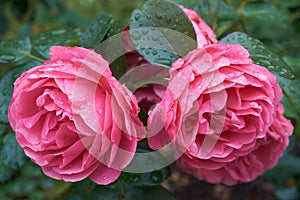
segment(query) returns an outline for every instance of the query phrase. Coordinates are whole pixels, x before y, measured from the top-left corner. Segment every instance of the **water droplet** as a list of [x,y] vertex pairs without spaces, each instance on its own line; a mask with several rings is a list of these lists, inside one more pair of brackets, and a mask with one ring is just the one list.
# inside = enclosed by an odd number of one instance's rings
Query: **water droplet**
[[135,32],[132,32],[131,37],[132,35],[132,39],[137,40],[139,40],[141,38],[139,33],[137,31],[133,31]]
[[240,43],[244,43],[246,41],[242,38],[238,38],[238,42]]
[[148,35],[148,30],[144,29],[142,30],[142,34],[146,35],[147,33]]
[[14,60],[16,57],[12,54],[5,54],[0,56],[0,60],[7,61],[5,62],[10,62]]
[[103,176],[103,178],[105,181],[108,177],[107,176]]
[[155,58],[154,61],[155,62],[163,65],[170,66],[172,64],[172,60],[167,58]]
[[290,74],[290,78],[293,79],[295,79],[296,78],[294,74]]
[[176,17],[175,23],[178,24],[179,24],[180,20],[177,18]]
[[160,39],[156,37],[152,37],[153,42],[154,41],[158,41]]
[[53,35],[58,35],[63,34],[67,31],[64,29],[60,30],[55,30],[51,32]]
[[157,55],[159,53],[156,51],[152,51],[152,55]]
[[171,27],[174,29],[178,28],[177,27],[177,25],[175,24]]
[[284,75],[288,74],[288,70],[284,68],[283,68],[279,71],[279,75],[283,76]]
[[155,5],[158,7],[158,5],[159,7],[161,2],[160,1],[156,1]]
[[163,179],[163,175],[161,171],[153,171],[152,173],[151,171],[150,177],[151,181],[155,183],[158,183],[162,181]]
[[267,68],[271,71],[274,71],[275,69],[275,67],[271,65],[270,64]]
[[154,158],[150,157],[146,160],[148,161],[144,164],[148,165],[153,163],[153,159]]
[[155,13],[156,18],[159,19],[163,19],[163,15],[160,13]]
[[147,15],[146,17],[148,20],[151,19],[151,15]]
[[135,20],[141,19],[139,18],[141,17],[139,13],[138,12],[135,16]]
[[140,180],[140,176],[133,176],[135,177],[130,177],[129,180],[131,182],[136,183]]
[[145,50],[145,54],[148,55],[150,54],[150,51],[147,50],[146,52]]

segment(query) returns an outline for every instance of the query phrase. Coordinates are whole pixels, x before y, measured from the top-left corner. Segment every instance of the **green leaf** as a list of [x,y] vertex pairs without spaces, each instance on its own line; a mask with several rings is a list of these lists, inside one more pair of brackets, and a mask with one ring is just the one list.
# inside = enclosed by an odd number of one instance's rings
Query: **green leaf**
[[18,37],[13,39],[2,41],[0,43],[0,63],[8,63],[17,62],[26,57],[30,54],[32,46],[29,38],[25,36],[20,36]]
[[261,66],[265,67],[271,71],[285,78],[292,79],[296,78],[292,71],[283,59],[282,59],[274,53],[260,41],[251,37],[248,35],[244,33],[239,32],[235,32],[228,35],[222,39],[221,38],[220,43],[231,44],[239,44],[245,47],[249,52],[250,56],[255,64],[261,65]]
[[278,3],[279,3],[284,7],[289,7],[287,8],[294,7],[298,7],[300,4],[300,0],[285,0],[283,1],[278,1]]
[[2,183],[10,179],[13,174],[13,170],[4,164],[2,160],[0,160],[0,183]]
[[295,176],[300,174],[300,167],[299,169],[300,163],[300,158],[296,156],[291,154],[286,150],[284,153],[283,157],[280,158],[276,166],[270,170],[266,171],[264,174],[265,178],[266,177],[278,186],[282,186],[291,178]]
[[144,186],[140,187],[134,187],[129,190],[126,194],[127,199],[137,199],[150,200],[157,199],[170,200],[174,200],[176,199],[173,194],[172,194],[167,190],[161,186],[151,186],[145,187],[147,186]]
[[113,76],[119,79],[125,74],[127,69],[126,67],[126,63],[124,55],[124,51],[122,45],[122,34],[115,34],[115,32],[122,31],[120,28],[111,28],[114,29],[114,30],[107,34],[107,39],[102,42],[95,47],[94,50],[101,55],[102,55],[103,58],[109,62],[111,71],[112,71]]
[[111,15],[107,14],[102,14],[104,15],[101,15],[91,23],[83,34],[80,39],[80,46],[82,46],[86,48],[93,48],[102,41],[110,28],[112,22],[112,18]]
[[279,200],[297,200],[299,198],[299,194],[297,190],[297,188],[293,187],[284,187],[282,188],[277,188],[275,192],[275,194]]
[[239,16],[236,10],[234,9],[230,6],[223,0],[216,0],[212,1],[208,0],[201,0],[203,1],[198,1],[198,2],[194,9],[196,10],[201,17],[202,18],[209,24],[217,24],[219,29],[224,26],[228,26],[229,24],[233,24],[239,20]]
[[2,146],[0,150],[0,157],[2,161],[3,159],[4,164],[11,168],[11,169],[15,169],[22,166],[25,163],[26,157],[24,153],[22,148],[19,145],[16,140],[15,135],[15,134],[11,132],[5,136],[2,142]]
[[139,186],[130,184],[124,184],[122,177],[115,182],[111,184],[103,186],[97,185],[88,180],[80,181],[82,182],[72,183],[71,194],[63,197],[64,200],[69,199],[101,199],[118,200],[122,199],[123,200],[133,200],[140,199],[151,200],[155,199],[174,200],[174,196],[170,192],[159,185],[155,186]]
[[33,192],[35,191],[38,186],[36,181],[32,179],[28,179],[24,177],[18,177],[16,180],[8,182],[8,183],[3,186],[4,191],[10,196],[25,196],[29,195]]
[[21,75],[21,73],[35,66],[37,66],[41,64],[41,63],[36,61],[32,61],[32,62],[22,65],[23,66],[16,67],[9,71],[0,81],[0,103],[1,101],[0,108],[0,123],[8,123],[7,112],[8,107],[11,100],[11,98],[14,86],[13,84],[16,79]]
[[283,10],[276,7],[272,3],[256,2],[248,3],[243,9],[243,19],[246,25],[247,31],[252,35],[254,35],[259,38],[265,38],[269,39],[272,38],[276,38],[280,39],[287,34],[287,29],[289,25],[289,19],[287,14]]
[[0,124],[0,136],[3,134],[7,126],[8,125],[2,124]]
[[291,118],[299,118],[300,116],[300,90],[298,89],[300,84],[300,79],[298,76],[297,78],[293,80],[289,80],[281,77],[277,77],[277,81],[280,85],[282,89],[284,95],[281,102],[284,104],[285,112],[285,116]]
[[195,6],[198,2],[198,0],[188,0],[190,1],[182,0],[171,0],[174,2],[180,5],[182,5],[187,8],[191,8],[195,7]]
[[121,176],[125,183],[135,185],[156,185],[162,182],[167,179],[170,175],[170,168],[168,167],[162,169],[147,173],[131,173],[123,172]]
[[50,59],[49,52],[51,46],[74,46],[78,45],[79,39],[82,33],[81,29],[76,28],[74,29],[70,28],[67,28],[63,29],[56,29],[46,32],[41,33],[35,38],[34,43],[36,49],[41,55],[47,59]]
[[134,47],[146,60],[153,64],[154,64],[169,68],[171,64],[180,57],[185,56],[190,51],[197,47],[196,39],[196,35],[192,24],[183,10],[178,7],[174,2],[161,0],[148,0],[141,8],[134,10],[131,16],[130,25],[130,36]]
[[118,34],[121,33],[126,25],[127,24],[123,21],[113,21],[111,24],[110,28],[107,33],[107,36],[105,37],[109,38]]

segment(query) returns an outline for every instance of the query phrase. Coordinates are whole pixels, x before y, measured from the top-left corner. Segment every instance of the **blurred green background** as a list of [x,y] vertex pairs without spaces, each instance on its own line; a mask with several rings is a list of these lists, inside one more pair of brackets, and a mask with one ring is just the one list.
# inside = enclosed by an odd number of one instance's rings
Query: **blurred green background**
[[[262,199],[267,200],[272,199],[295,200],[300,198],[300,115],[300,93],[299,89],[300,81],[300,0],[175,0],[176,2],[195,9],[207,23],[211,25],[219,39],[234,31],[241,31],[261,40],[278,55],[284,58],[297,76],[296,80],[292,81],[279,79],[291,99],[283,98],[286,110],[285,115],[294,121],[295,131],[288,149],[276,167],[252,183],[229,187],[222,185],[214,185],[199,181],[181,172],[176,168],[169,180],[164,182],[164,186],[173,192],[181,199],[214,199],[218,200],[235,199]],[[114,21],[122,21],[126,25],[129,21],[131,12],[143,4],[144,0],[74,0],[70,1],[60,0],[0,0],[0,42],[21,35],[28,35],[33,41],[38,34],[56,28],[78,28],[85,30],[91,21],[100,15],[106,13],[112,14]],[[38,166],[34,165],[24,154],[22,149],[17,144],[13,133],[7,124],[0,124],[0,200],[31,199],[97,199],[119,189],[118,183],[110,185],[107,191],[104,186],[98,186],[87,180],[77,183],[67,183],[46,177]],[[7,71],[15,66],[0,63],[0,77],[5,75]]]
[[144,2],[143,0],[83,0],[74,0],[70,1],[60,0],[1,0],[0,3],[0,37],[3,39],[13,37],[18,34],[23,34],[34,35],[40,32],[49,30],[54,27],[75,27],[86,28],[90,21],[101,14],[106,13],[112,14],[115,20],[128,20],[130,17],[130,13]]

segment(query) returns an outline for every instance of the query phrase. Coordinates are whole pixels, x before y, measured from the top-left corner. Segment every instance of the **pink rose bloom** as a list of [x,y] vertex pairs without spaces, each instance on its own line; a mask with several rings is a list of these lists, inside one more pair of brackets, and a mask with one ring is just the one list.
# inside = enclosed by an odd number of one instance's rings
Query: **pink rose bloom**
[[170,82],[161,102],[149,114],[148,124],[150,132],[148,140],[151,148],[158,149],[171,142],[175,149],[175,158],[180,157],[177,161],[178,166],[188,173],[192,174],[200,179],[213,183],[223,183],[231,185],[241,182],[247,182],[253,180],[267,170],[275,166],[288,144],[288,136],[292,134],[293,128],[291,122],[283,117],[284,108],[280,103],[282,96],[281,88],[276,82],[276,77],[264,67],[253,64],[247,51],[241,45],[214,44],[191,52],[186,56],[174,62],[170,71]]
[[109,67],[109,63],[92,50],[76,47],[63,47],[55,46],[50,49],[51,60],[24,73],[16,80],[12,99],[8,111],[8,117],[11,126],[16,133],[16,137],[18,142],[28,156],[37,164],[41,166],[45,174],[56,179],[73,182],[82,180],[88,177],[93,181],[99,184],[108,184],[116,180],[120,176],[120,171],[126,167],[132,159],[136,149],[137,142],[144,133],[143,124],[138,118],[139,109],[136,100],[132,94],[113,77]]
[[[206,23],[194,10],[186,8],[180,5],[180,7],[186,14],[192,23],[196,34],[197,44],[197,48],[201,48],[208,45],[213,44],[218,42],[215,35],[213,31]],[[150,84],[146,86],[142,87],[133,92],[137,96],[140,106],[146,111],[150,110],[151,107],[161,101],[161,93],[162,95],[166,88],[158,84]],[[127,25],[124,29],[122,37],[122,44],[125,51],[126,63],[129,70],[137,66],[147,63],[148,62],[141,57],[132,44],[129,34],[129,26]]]

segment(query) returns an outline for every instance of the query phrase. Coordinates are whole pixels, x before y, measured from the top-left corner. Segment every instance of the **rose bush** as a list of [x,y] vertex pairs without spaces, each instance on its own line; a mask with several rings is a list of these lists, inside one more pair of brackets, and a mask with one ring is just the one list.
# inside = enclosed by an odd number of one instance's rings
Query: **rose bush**
[[136,149],[137,142],[143,131],[142,123],[138,118],[139,109],[135,98],[128,89],[123,86],[113,77],[109,68],[109,63],[92,50],[78,47],[65,47],[53,46],[50,51],[51,59],[43,64],[23,73],[16,81],[12,98],[8,111],[9,122],[16,134],[17,141],[31,159],[37,164],[41,166],[45,174],[53,178],[68,181],[79,181],[88,177],[93,181],[99,184],[109,184],[118,178],[121,170],[125,168],[132,159]]
[[[253,64],[246,49],[239,45],[214,44],[191,52],[186,56],[177,60],[170,70],[170,82],[160,104],[150,111],[148,122],[150,130],[155,130],[150,133],[149,144],[151,148],[158,149],[171,141],[175,144],[174,148],[181,149],[178,153],[183,154],[177,162],[179,167],[199,178],[212,183],[223,183],[231,185],[241,182],[247,182],[252,180],[275,165],[288,144],[288,136],[292,134],[293,128],[291,122],[283,117],[283,107],[280,103],[282,96],[281,88],[276,82],[276,77],[264,67]],[[192,119],[182,118],[182,114],[195,113],[196,110],[198,115],[198,128],[195,132],[182,124],[189,124]],[[162,131],[156,128],[157,121],[163,122]]]

